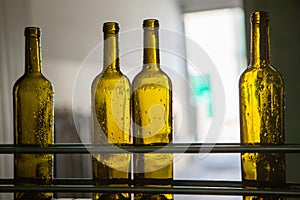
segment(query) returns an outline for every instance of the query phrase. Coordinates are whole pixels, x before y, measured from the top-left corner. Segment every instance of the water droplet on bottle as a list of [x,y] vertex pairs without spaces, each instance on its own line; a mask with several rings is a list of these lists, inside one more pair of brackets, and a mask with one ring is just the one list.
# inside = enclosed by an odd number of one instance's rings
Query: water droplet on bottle
[[258,78],[262,79],[263,77],[263,72],[262,71],[258,71],[257,74]]
[[260,85],[259,88],[260,92],[261,91],[264,89],[264,85]]
[[264,133],[263,136],[266,137],[267,137],[267,133]]

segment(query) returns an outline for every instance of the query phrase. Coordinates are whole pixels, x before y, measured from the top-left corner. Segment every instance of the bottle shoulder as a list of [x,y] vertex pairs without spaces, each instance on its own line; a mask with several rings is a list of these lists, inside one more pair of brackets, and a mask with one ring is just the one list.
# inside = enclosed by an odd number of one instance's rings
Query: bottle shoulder
[[258,67],[248,66],[247,69],[241,74],[240,79],[240,84],[243,82],[251,82],[251,80],[255,82],[258,80],[266,80],[266,82],[273,82],[279,84],[283,84],[283,78],[280,72],[275,69],[272,65],[266,65],[268,66],[257,68]]
[[14,89],[15,90],[22,89],[22,88],[34,90],[53,90],[53,86],[51,82],[41,73],[25,73],[19,78],[18,78],[13,87]]
[[168,87],[172,87],[172,83],[170,78],[169,77],[164,71],[160,70],[152,70],[144,69],[138,73],[135,77],[132,84],[134,88],[135,87],[139,87],[140,85],[151,84],[157,84]]
[[111,86],[109,87],[115,87],[116,85],[119,87],[130,87],[130,82],[127,76],[126,76],[120,72],[121,73],[106,73],[103,71],[95,77],[92,83],[92,88],[105,87]]
[[107,73],[104,71],[101,72],[101,73],[97,75],[94,79],[94,83],[96,80],[96,82],[101,81],[108,81],[121,80],[130,82],[129,81],[129,80],[127,76],[120,71],[116,73]]

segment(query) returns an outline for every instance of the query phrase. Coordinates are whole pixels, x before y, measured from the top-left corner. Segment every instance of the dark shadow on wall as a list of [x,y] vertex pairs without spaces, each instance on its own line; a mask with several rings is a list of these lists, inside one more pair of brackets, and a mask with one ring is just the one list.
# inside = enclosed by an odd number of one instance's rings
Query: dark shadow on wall
[[[72,111],[65,109],[55,109],[55,143],[80,143],[82,142],[78,132],[83,132],[80,130],[87,130],[86,134],[91,134],[90,127],[85,125],[90,123],[90,117],[77,113],[76,114],[76,120],[80,121],[77,127],[75,127]],[[92,178],[92,171],[91,154],[56,154],[55,161],[55,178]],[[56,197],[70,197],[74,198],[83,197],[91,197],[91,194],[87,193],[58,193]],[[84,126],[86,127],[79,127]],[[79,131],[76,130],[79,129]]]
[[[261,10],[268,11],[270,15],[270,42],[271,64],[280,71],[284,78],[285,92],[285,133],[286,143],[293,144],[300,144],[300,126],[299,122],[300,118],[300,109],[299,102],[300,96],[299,89],[300,81],[299,76],[300,72],[299,63],[300,53],[299,49],[300,41],[300,28],[299,24],[300,2],[299,0],[274,0],[270,1],[266,0],[244,0],[244,5],[246,17],[247,40],[248,50],[250,42],[249,44],[250,25],[249,18],[252,12]],[[287,170],[287,181],[300,183],[300,173],[299,175],[300,162],[299,164],[300,154],[286,154],[287,162],[286,168]]]

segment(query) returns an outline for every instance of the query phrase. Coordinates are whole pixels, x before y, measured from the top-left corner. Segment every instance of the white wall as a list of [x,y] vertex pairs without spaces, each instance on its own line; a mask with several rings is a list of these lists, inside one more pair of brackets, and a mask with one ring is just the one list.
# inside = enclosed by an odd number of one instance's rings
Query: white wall
[[[186,70],[184,61],[180,56],[184,57],[185,55],[183,39],[180,34],[183,30],[181,11],[178,2],[173,0],[166,0],[162,1],[158,0],[149,1],[145,0],[129,0],[123,1],[113,0],[109,1],[97,0],[91,0],[87,1],[83,0],[30,0],[30,19],[32,24],[41,27],[43,33],[42,38],[43,62],[42,69],[47,78],[51,80],[54,85],[55,93],[55,106],[71,108],[72,101],[79,102],[76,107],[84,111],[89,110],[89,105],[90,85],[92,80],[102,69],[102,50],[101,46],[95,50],[100,54],[96,54],[92,50],[100,44],[102,40],[102,26],[105,21],[117,21],[120,25],[120,44],[121,66],[122,69],[131,80],[135,74],[141,69],[142,59],[142,21],[147,18],[157,18],[160,22],[160,43],[162,48],[168,51],[161,51],[161,64],[168,67],[163,68],[173,79],[174,91],[181,101],[180,110],[183,112],[182,117],[175,116],[175,120],[184,120],[177,130],[185,134],[189,132],[189,123],[188,116],[190,112],[187,107],[188,90],[183,82],[187,80],[177,80],[178,74],[182,76],[186,77]],[[78,87],[84,88],[80,95],[72,97],[73,88],[79,90]],[[87,59],[87,63],[80,68],[85,58],[93,53],[93,55]],[[78,72],[79,79],[75,79]]]
[[[32,24],[41,27],[42,31],[43,69],[48,78],[54,82],[56,97],[55,101],[57,106],[70,106],[72,101],[70,88],[73,84],[75,74],[86,57],[90,52],[94,48],[102,41],[102,26],[105,21],[115,21],[119,22],[121,28],[121,32],[131,31],[135,29],[141,30],[142,21],[146,18],[156,18],[160,20],[161,28],[173,30],[182,32],[182,23],[180,10],[176,1],[170,0],[159,1],[133,0],[120,1],[116,0],[107,1],[99,0],[91,0],[87,1],[83,0],[41,0],[30,0],[30,19]],[[137,57],[134,62],[141,64],[143,58]],[[98,63],[100,71],[102,67],[102,63]],[[125,48],[121,42],[120,49]],[[122,34],[119,41],[122,42]],[[141,45],[143,41],[139,41]]]
[[[1,0],[0,3],[0,143],[11,144],[13,143],[13,123],[12,100],[12,87],[17,78],[24,73],[24,26],[28,25],[29,19],[27,15],[28,11],[28,6],[25,1],[7,0]],[[0,155],[0,177],[11,178],[13,175],[13,170],[12,166],[13,162],[12,155],[7,154],[5,155]],[[6,198],[6,196],[2,196],[0,192],[0,198]]]
[[[106,1],[102,0],[29,0],[25,1],[11,0],[0,0],[0,16],[1,28],[0,32],[1,40],[0,48],[1,56],[1,97],[0,106],[1,116],[0,143],[13,143],[12,118],[12,104],[11,91],[14,83],[24,72],[24,38],[23,31],[26,26],[39,26],[42,30],[42,73],[54,84],[55,96],[55,108],[71,109],[73,99],[82,104],[76,106],[84,112],[89,111],[90,82],[102,69],[102,60],[101,48],[91,51],[102,42],[102,26],[105,21],[118,21],[121,27],[120,40],[121,69],[131,78],[141,69],[142,59],[142,21],[147,18],[157,18],[160,22],[160,28],[161,64],[173,82],[173,92],[177,97],[174,111],[175,141],[189,142],[190,125],[192,121],[190,117],[193,113],[188,106],[189,91],[187,87],[187,74],[184,60],[185,54],[182,18],[179,3],[175,0],[125,0],[121,1],[115,0]],[[13,177],[12,156],[0,156],[0,177]],[[82,95],[73,98],[73,88],[84,88]],[[87,61],[85,65],[81,66],[84,60],[88,55],[92,55]],[[81,79],[75,79],[79,73]]]

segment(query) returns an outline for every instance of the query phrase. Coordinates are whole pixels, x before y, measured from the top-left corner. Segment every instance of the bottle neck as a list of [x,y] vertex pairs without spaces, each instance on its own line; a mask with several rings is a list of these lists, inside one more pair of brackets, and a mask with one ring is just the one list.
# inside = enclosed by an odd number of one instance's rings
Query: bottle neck
[[104,69],[108,72],[110,72],[119,71],[120,67],[119,55],[118,36],[118,34],[113,32],[104,32]]
[[156,27],[144,27],[144,44],[143,61],[144,67],[145,67],[157,70],[161,67],[159,67],[160,62],[159,51],[159,47],[158,28]]
[[25,39],[25,72],[36,72],[40,73],[41,71],[41,66],[40,47],[40,41],[39,37],[30,36],[26,36]]
[[250,62],[250,66],[257,67],[263,67],[270,63],[270,43],[269,28],[268,23],[257,23],[253,22],[252,24],[251,22],[251,51]]

